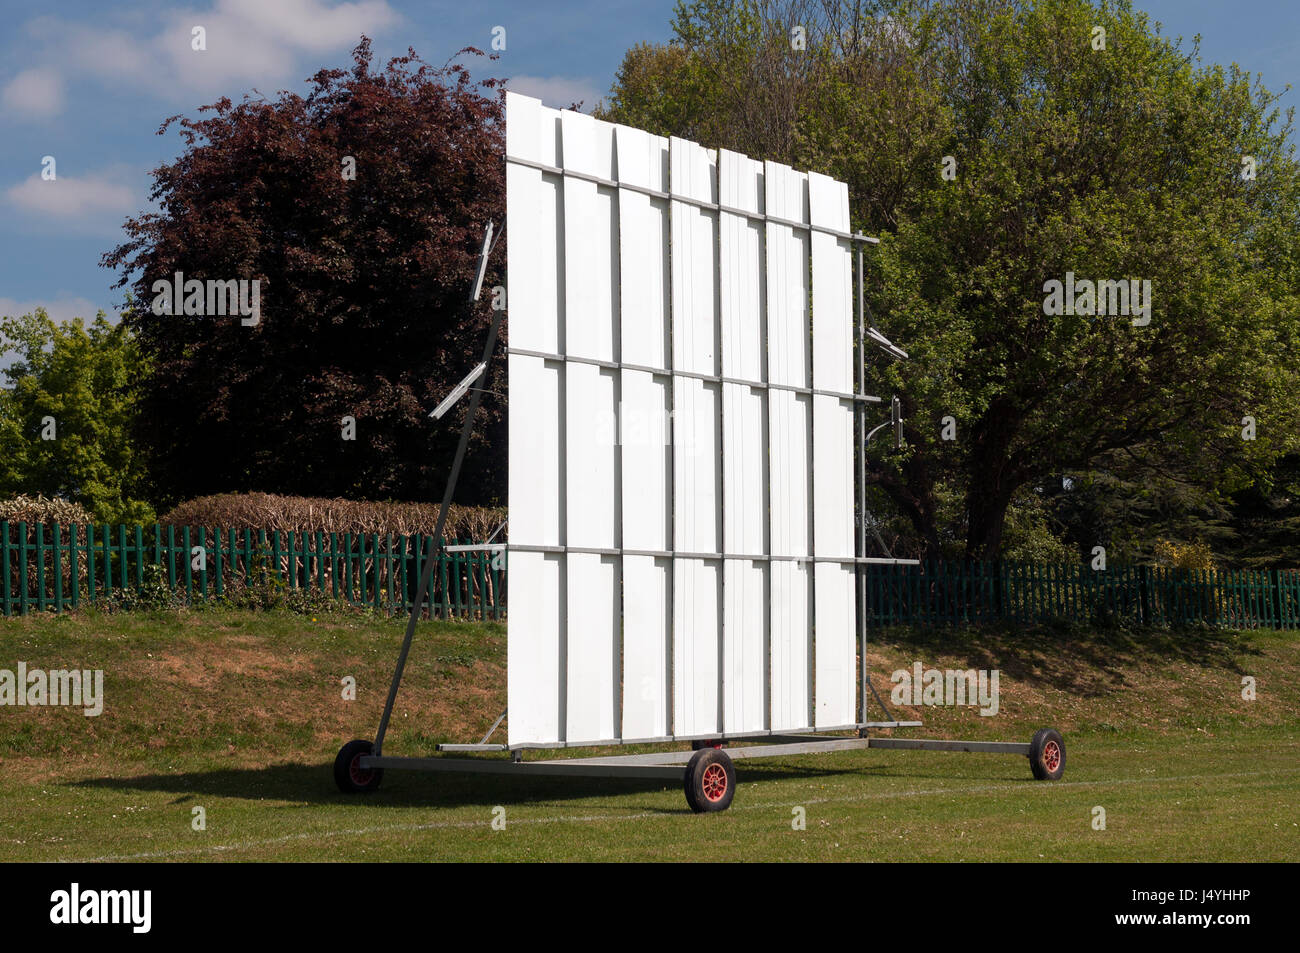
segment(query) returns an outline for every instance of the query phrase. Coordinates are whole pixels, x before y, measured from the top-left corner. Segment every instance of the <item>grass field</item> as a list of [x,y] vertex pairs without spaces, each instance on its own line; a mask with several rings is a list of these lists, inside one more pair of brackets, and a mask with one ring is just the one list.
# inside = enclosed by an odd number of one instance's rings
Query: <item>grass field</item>
[[[0,669],[76,667],[105,670],[105,711],[96,718],[68,708],[0,707],[0,860],[1218,860],[1300,860],[1300,637],[1293,633],[1197,633],[1132,636],[1077,631],[881,633],[868,659],[879,687],[899,667],[996,668],[1001,672],[1001,711],[984,719],[973,709],[901,709],[928,724],[900,735],[1027,741],[1038,726],[1053,725],[1066,733],[1067,776],[1057,783],[1033,782],[1023,757],[865,750],[740,764],[736,803],[725,814],[693,816],[678,787],[651,782],[388,773],[378,793],[346,798],[334,789],[330,766],[341,741],[374,734],[404,621],[351,615],[312,616],[210,610],[106,615],[91,613],[0,620]],[[476,740],[504,706],[505,631],[499,626],[427,623],[420,628],[385,751],[394,754],[426,754],[438,740]],[[1257,678],[1257,701],[1241,699],[1242,676]],[[357,679],[357,701],[343,701],[340,679]],[[192,829],[194,807],[205,809],[206,830]],[[1106,809],[1106,830],[1093,829],[1094,807]],[[497,806],[505,807],[505,830],[492,829]],[[806,812],[806,829],[793,829],[796,807]]]

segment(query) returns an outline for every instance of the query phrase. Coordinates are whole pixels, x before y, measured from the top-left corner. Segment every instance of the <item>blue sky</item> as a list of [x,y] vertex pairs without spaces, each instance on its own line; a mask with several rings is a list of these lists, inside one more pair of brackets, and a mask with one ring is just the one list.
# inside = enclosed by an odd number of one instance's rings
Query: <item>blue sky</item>
[[[430,63],[441,63],[464,45],[490,46],[493,26],[506,27],[506,49],[493,69],[514,87],[559,107],[580,99],[590,106],[606,92],[626,48],[638,42],[668,39],[672,0],[606,0],[448,3],[437,0],[131,0],[122,3],[99,0],[0,0],[0,315],[25,313],[42,304],[58,319],[110,311],[122,300],[113,274],[97,266],[101,254],[121,240],[122,219],[146,208],[150,168],[177,155],[180,137],[154,135],[162,119],[228,95],[234,100],[254,87],[269,96],[281,88],[304,90],[303,78],[321,66],[344,66],[361,32],[373,36],[379,63],[411,46]],[[1288,83],[1300,90],[1300,0],[1136,0],[1172,36],[1201,34],[1203,62],[1240,62],[1277,91]],[[195,23],[206,27],[208,49],[201,55],[190,50],[190,30]],[[44,156],[55,157],[58,189],[39,178]],[[1294,105],[1300,92],[1292,91],[1282,101]]]

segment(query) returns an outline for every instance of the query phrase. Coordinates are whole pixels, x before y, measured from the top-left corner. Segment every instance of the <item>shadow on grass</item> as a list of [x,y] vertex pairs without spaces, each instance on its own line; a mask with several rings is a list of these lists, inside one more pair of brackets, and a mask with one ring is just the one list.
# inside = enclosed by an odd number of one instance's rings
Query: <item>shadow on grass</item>
[[1129,676],[1140,675],[1145,667],[1172,662],[1185,662],[1203,667],[1225,669],[1241,675],[1247,671],[1241,659],[1263,655],[1248,632],[1201,627],[1174,629],[1136,629],[1088,627],[1064,623],[1032,626],[942,627],[892,627],[873,630],[868,636],[869,643],[959,657],[967,668],[998,669],[1003,675],[1020,682],[1052,687],[1083,696],[1100,696],[1130,684]]
[[[181,805],[198,796],[320,804],[353,804],[377,807],[453,807],[557,801],[670,791],[678,796],[672,810],[657,803],[640,804],[637,809],[667,813],[688,812],[680,782],[654,779],[492,775],[398,770],[387,770],[379,790],[368,794],[341,794],[335,785],[331,766],[290,763],[258,768],[234,768],[182,773],[93,778],[72,782],[69,786],[123,791],[136,790],[170,792],[179,795],[172,803]],[[738,765],[738,784],[760,780],[829,777],[851,774],[874,775],[886,769],[884,765],[851,768]]]

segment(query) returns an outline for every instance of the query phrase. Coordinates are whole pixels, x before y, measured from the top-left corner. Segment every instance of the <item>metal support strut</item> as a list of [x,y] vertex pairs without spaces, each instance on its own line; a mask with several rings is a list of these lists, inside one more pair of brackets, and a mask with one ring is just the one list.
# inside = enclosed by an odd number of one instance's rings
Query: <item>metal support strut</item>
[[[392,713],[417,623],[430,587],[437,560],[437,552],[445,525],[446,518],[466,452],[483,391],[476,388],[469,391],[470,397],[456,454],[440,506],[434,532],[429,542],[429,549],[395,669],[374,743],[374,755],[381,756],[383,743]],[[494,224],[489,221],[485,233],[476,280],[470,296],[470,302],[477,301],[486,269],[487,260],[494,245]],[[482,370],[478,376],[485,376],[490,365],[504,311],[494,309],[481,361]]]

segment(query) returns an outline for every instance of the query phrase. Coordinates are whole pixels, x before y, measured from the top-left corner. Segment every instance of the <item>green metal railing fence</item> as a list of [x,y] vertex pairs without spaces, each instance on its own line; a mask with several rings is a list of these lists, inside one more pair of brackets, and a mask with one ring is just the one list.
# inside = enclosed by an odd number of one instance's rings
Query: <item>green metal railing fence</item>
[[[222,597],[250,584],[271,580],[286,589],[324,595],[377,609],[411,611],[429,549],[429,535],[281,532],[165,526],[52,525],[0,522],[0,605],[5,616],[33,611],[60,611],[112,597],[115,592],[144,587],[148,566],[159,566],[168,587],[187,601]],[[431,590],[422,609],[430,617],[501,619],[505,614],[505,553],[439,551]]]
[[927,562],[920,565],[867,565],[867,621],[873,625],[946,625],[1012,620],[1020,623],[1065,620],[1091,624],[1113,621],[1145,625],[1175,625],[1197,623],[1233,628],[1300,628],[1300,570],[1200,570],[1147,566],[1114,566],[1105,570],[1092,570],[1088,564],[1033,564],[1004,561],[992,563],[959,563]]
[[[63,610],[144,586],[149,565],[171,590],[188,601],[222,597],[254,582],[275,579],[276,585],[388,611],[411,611],[428,550],[428,535],[275,532],[166,526],[61,526],[0,522],[0,607],[4,615]],[[926,562],[919,565],[865,565],[868,624],[937,626],[1012,620],[1022,623],[1062,620],[1091,624],[1113,621],[1144,625],[1208,624],[1222,627],[1300,629],[1300,570],[1197,570],[1125,565],[1093,571],[1088,564],[1041,564],[1004,562]],[[422,610],[427,617],[501,619],[506,615],[506,553],[440,551],[432,588]]]

